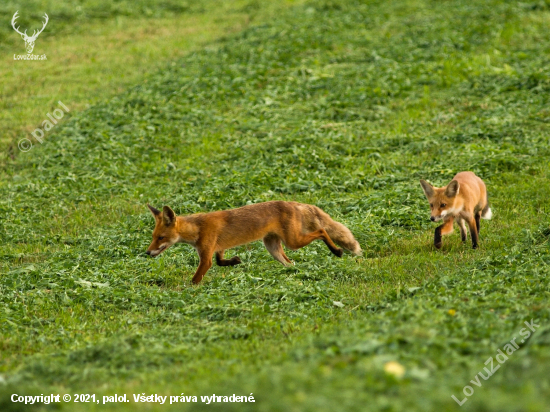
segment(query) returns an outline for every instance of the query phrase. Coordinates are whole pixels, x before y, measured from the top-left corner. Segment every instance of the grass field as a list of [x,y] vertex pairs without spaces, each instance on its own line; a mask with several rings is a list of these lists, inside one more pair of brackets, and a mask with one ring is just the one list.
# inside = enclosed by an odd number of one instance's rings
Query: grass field
[[[146,81],[149,74],[194,50],[199,49],[220,38],[242,30],[251,24],[299,2],[290,2],[282,0],[266,2],[207,0],[182,2],[178,0],[166,0],[159,4],[153,0],[120,0],[116,2],[94,0],[82,1],[76,6],[74,1],[49,0],[14,2],[10,0],[0,4],[0,15],[7,24],[0,27],[0,53],[8,57],[0,62],[0,97],[0,128],[4,131],[0,137],[0,162],[16,155],[18,142],[23,132],[27,135],[40,125],[46,113],[56,107],[59,99],[68,103],[71,110],[80,111],[124,91],[127,87]],[[14,31],[10,23],[15,10],[19,11],[17,25],[30,34],[40,27],[44,13],[48,13],[50,20],[45,30],[37,39],[33,54],[46,54],[47,60],[37,64],[14,61],[13,54],[25,54],[24,42]]]
[[[204,35],[173,59],[161,51],[148,71],[127,47],[128,59],[104,60],[106,73],[110,64],[128,73],[128,80],[106,77],[99,83],[87,78],[85,64],[72,73],[84,75],[82,88],[68,88],[76,110],[30,151],[22,154],[13,143],[33,129],[49,109],[31,101],[31,88],[10,92],[25,112],[25,126],[5,126],[9,131],[0,179],[0,302],[0,410],[26,410],[30,407],[10,400],[11,395],[69,394],[128,395],[126,404],[63,403],[42,407],[69,410],[200,410],[211,408],[226,411],[550,411],[550,289],[548,280],[550,260],[550,105],[550,8],[547,2],[471,1],[341,1],[277,2],[267,10],[262,2],[224,3],[234,13],[218,32]],[[191,246],[177,245],[155,260],[145,256],[154,223],[145,203],[170,206],[179,214],[216,210],[276,199],[315,203],[352,230],[365,251],[364,256],[335,258],[320,241],[288,255],[297,265],[287,269],[272,259],[259,242],[234,250],[244,263],[234,267],[212,267],[199,287],[189,283],[199,260]],[[494,218],[482,223],[479,250],[461,242],[458,230],[435,251],[428,204],[417,181],[422,178],[443,186],[460,170],[473,170],[487,182]],[[142,20],[188,18],[199,2],[176,12],[143,0],[129,14],[149,9]],[[181,395],[198,396],[198,403],[134,403],[133,394]],[[519,346],[488,380],[486,360],[515,338]],[[255,403],[201,403],[200,395],[254,395]],[[70,101],[44,81],[44,101]],[[82,2],[94,25],[102,2]],[[20,108],[4,106],[2,120],[17,118]],[[527,339],[521,332],[532,319],[539,326]],[[116,28],[117,11],[111,12],[103,26]],[[16,38],[8,49],[23,53],[23,42]],[[105,46],[99,41],[86,51],[91,54]],[[223,18],[223,10],[205,2],[217,16]],[[78,22],[67,17],[66,31]],[[462,390],[467,384],[473,392],[467,398]],[[242,24],[253,11],[258,18]]]

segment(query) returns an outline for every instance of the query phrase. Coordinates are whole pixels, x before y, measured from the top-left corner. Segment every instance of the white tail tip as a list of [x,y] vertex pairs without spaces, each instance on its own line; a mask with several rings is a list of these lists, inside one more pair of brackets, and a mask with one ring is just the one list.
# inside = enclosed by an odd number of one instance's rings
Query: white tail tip
[[361,256],[363,252],[358,243],[357,246],[352,252],[354,255]]
[[491,208],[488,208],[487,212],[483,215],[481,217],[486,220],[490,220],[492,217],[492,212]]

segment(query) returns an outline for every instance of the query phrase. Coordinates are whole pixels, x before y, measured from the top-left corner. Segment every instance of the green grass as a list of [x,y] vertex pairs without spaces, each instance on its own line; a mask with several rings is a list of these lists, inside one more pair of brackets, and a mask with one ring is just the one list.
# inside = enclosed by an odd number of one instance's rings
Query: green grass
[[21,2],[6,1],[0,5],[1,20],[10,23],[15,11],[19,11],[17,25],[31,33],[40,27],[44,14],[48,13],[50,20],[43,33],[38,36],[33,53],[47,56],[47,60],[38,62],[14,61],[13,55],[25,54],[24,42],[8,23],[0,27],[0,53],[7,57],[0,62],[2,81],[0,85],[0,127],[3,132],[0,136],[0,163],[9,157],[13,159],[19,150],[17,144],[23,138],[30,138],[30,133],[40,126],[47,113],[56,108],[59,100],[63,101],[71,111],[80,111],[123,92],[128,86],[147,81],[148,74],[164,67],[167,63],[205,46],[220,38],[242,30],[255,22],[287,8],[296,2],[282,0],[262,3],[244,0],[227,1],[215,0],[181,2],[173,0],[164,1],[159,4],[153,0],[111,2],[94,0],[76,2],[66,1],[27,1]]
[[[134,404],[132,394],[193,395],[255,395],[255,404],[177,404],[177,410],[255,410],[438,411],[459,409],[451,395],[463,399],[462,390],[497,352],[533,318],[542,326],[474,393],[460,409],[479,411],[548,411],[550,384],[546,366],[550,360],[549,266],[550,262],[549,75],[550,10],[545,3],[434,1],[358,2],[315,1],[296,5],[246,29],[164,65],[131,88],[84,111],[77,111],[41,145],[6,160],[0,180],[1,239],[0,316],[0,404],[3,410],[23,410],[26,406],[10,402],[11,394],[94,393],[98,396],[126,393],[131,402],[123,405],[59,404],[65,410],[170,409],[170,405]],[[155,260],[145,257],[154,222],[145,204],[169,205],[179,214],[223,209],[275,198],[316,204],[352,229],[365,251],[364,257],[335,259],[321,242],[288,254],[297,264],[287,269],[272,259],[259,242],[235,249],[244,264],[234,267],[213,267],[198,288],[189,283],[199,261],[192,247],[176,246]],[[443,186],[460,170],[473,170],[486,181],[494,213],[493,221],[482,221],[480,250],[461,243],[458,231],[444,239],[443,250],[433,249],[429,208],[418,182],[421,177]],[[401,379],[384,372],[384,364],[397,360],[406,370]]]

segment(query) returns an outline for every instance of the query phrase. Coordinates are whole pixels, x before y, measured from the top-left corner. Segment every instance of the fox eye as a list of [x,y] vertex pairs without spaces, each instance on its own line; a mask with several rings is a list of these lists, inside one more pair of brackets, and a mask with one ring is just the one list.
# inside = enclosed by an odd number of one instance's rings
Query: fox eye
[[159,239],[157,240],[162,240],[166,237],[163,236],[161,236],[157,238]]
[[433,207],[433,203],[430,203],[430,207]]
[[441,205],[442,208],[446,207],[446,205],[447,204],[443,203]]

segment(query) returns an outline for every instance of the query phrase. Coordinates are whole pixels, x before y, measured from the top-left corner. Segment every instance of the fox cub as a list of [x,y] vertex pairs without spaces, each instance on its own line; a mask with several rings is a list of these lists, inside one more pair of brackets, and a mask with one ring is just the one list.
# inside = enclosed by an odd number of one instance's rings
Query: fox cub
[[304,247],[313,241],[319,239],[323,241],[334,255],[341,257],[343,252],[336,244],[357,255],[361,255],[361,248],[348,228],[332,219],[329,215],[316,206],[293,202],[271,201],[241,207],[236,209],[183,216],[176,216],[173,210],[166,205],[161,212],[148,204],[148,206],[155,219],[155,227],[153,233],[153,240],[146,253],[154,258],[172,245],[182,242],[192,245],[197,250],[200,260],[199,265],[193,278],[193,283],[198,284],[212,265],[212,258],[215,253],[217,264],[221,266],[232,266],[241,263],[240,257],[235,256],[229,259],[224,259],[224,250],[262,239],[269,253],[278,261],[285,265],[292,264],[284,252],[280,242],[290,249],[294,250]]
[[463,243],[467,239],[466,224],[468,224],[474,249],[478,248],[478,243],[480,227],[480,218],[491,219],[492,213],[488,203],[486,186],[482,180],[471,171],[457,173],[447,186],[440,188],[436,188],[424,180],[420,180],[424,192],[430,204],[432,221],[438,221],[443,220],[443,224],[435,228],[434,244],[437,249],[442,248],[442,236],[453,232],[453,222],[456,217]]

